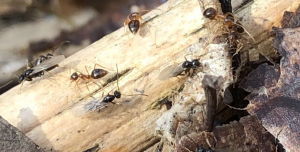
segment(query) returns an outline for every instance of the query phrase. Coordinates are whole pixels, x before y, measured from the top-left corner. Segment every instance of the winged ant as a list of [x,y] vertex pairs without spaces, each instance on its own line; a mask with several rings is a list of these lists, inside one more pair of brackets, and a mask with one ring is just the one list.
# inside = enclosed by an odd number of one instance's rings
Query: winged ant
[[[80,117],[85,116],[94,111],[99,111],[103,108],[107,107],[107,104],[111,103],[114,104],[120,104],[113,101],[116,99],[120,99],[124,94],[121,93],[119,86],[119,78],[118,67],[116,64],[117,71],[116,78],[117,88],[112,94],[106,93],[108,94],[100,99],[94,99],[86,103],[75,106],[72,110],[73,115],[76,116]],[[142,95],[146,96],[148,95],[142,94],[136,94],[138,95]],[[125,95],[128,96],[135,96],[133,95]],[[103,94],[102,95],[103,97]]]
[[[137,12],[132,12],[134,13],[129,14],[126,19],[125,19],[123,23],[124,25],[124,31],[125,35],[127,32],[127,28],[134,36],[134,38],[136,34],[139,33],[141,34],[141,28],[145,27],[146,25],[146,33],[145,35],[149,33],[152,39],[153,39],[152,36],[149,26],[147,23],[147,21],[144,21],[144,20],[140,14],[141,13]],[[154,40],[153,40],[157,48],[156,39],[154,35]],[[151,10],[143,10],[139,12],[141,12],[149,12]],[[132,41],[132,39],[129,44],[130,46]],[[156,10],[161,10],[159,9],[158,9]]]

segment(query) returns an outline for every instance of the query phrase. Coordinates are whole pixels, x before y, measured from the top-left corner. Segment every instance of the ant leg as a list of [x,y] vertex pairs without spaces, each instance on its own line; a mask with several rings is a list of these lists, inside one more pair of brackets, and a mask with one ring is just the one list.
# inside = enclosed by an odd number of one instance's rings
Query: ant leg
[[94,64],[94,68],[95,70],[97,65],[98,66],[104,69],[112,71],[114,70],[112,70],[100,65],[101,64],[96,63]]
[[35,67],[34,66],[31,62],[30,63],[28,59],[26,59],[27,65],[27,69],[31,68]]
[[[80,80],[79,79],[75,81],[75,87],[78,88],[82,93],[82,91],[78,84]],[[71,84],[71,83],[74,81],[71,81],[70,86]]]
[[[134,34],[129,43],[129,46],[131,46],[131,44],[133,41],[136,35],[137,34]],[[139,32],[139,31],[138,30],[138,32]]]
[[[204,3],[203,2],[201,2],[201,4],[203,5],[203,7],[202,7],[205,10],[205,8],[209,8],[209,7],[206,7],[210,5],[212,7],[215,8],[217,12],[219,12],[217,4],[212,0],[204,6]],[[219,8],[221,4],[220,3],[218,3],[219,4]],[[198,0],[200,4],[200,0]],[[201,0],[202,1],[202,0]],[[215,7],[216,7],[216,8]]]
[[91,80],[92,82],[98,86],[99,86],[99,88],[103,89],[104,88],[102,84],[100,83],[102,85],[97,84],[99,83],[94,82],[94,80]]
[[[89,74],[87,67],[86,65],[85,67],[87,74],[88,76]],[[94,68],[95,70],[95,65]]]
[[21,83],[20,92],[21,90],[21,89],[25,80],[25,78]]
[[91,94],[91,93],[87,84],[88,83],[85,83],[86,87],[88,90],[90,94]]
[[[151,37],[152,40],[154,41],[156,48],[158,47],[156,43],[156,30],[155,32],[154,39],[150,29],[150,25],[145,22],[144,21],[142,17],[141,16],[137,16],[138,19],[141,24],[141,27],[144,27],[146,24],[147,32],[145,35],[149,33]],[[140,29],[139,32],[141,31]]]
[[226,19],[227,17],[227,16],[231,15],[232,17],[238,21],[241,19],[239,18],[232,13],[228,12],[224,15]]
[[202,6],[202,9],[205,10],[204,5],[202,0],[198,0],[200,7]]
[[255,43],[256,41],[251,34],[247,31],[245,27],[240,24],[234,23],[234,24],[243,28],[244,30]]
[[128,20],[128,16],[124,22],[123,21],[124,29],[124,35],[127,34],[127,30],[126,26],[128,25],[129,21]]
[[153,36],[151,32],[148,24],[146,25],[147,29],[147,30],[155,44],[156,48],[158,48],[158,46],[156,42],[156,32],[155,30],[154,38],[153,40]]
[[236,52],[232,55],[234,56],[239,53],[242,48],[243,48],[243,44],[242,43],[238,41],[238,46],[237,44]]
[[[56,80],[52,81],[53,80],[50,80],[50,77],[54,75],[49,71],[44,70],[43,72],[46,72],[51,76],[47,79],[50,81],[51,81],[59,85],[60,85]],[[41,77],[43,77],[42,75]]]

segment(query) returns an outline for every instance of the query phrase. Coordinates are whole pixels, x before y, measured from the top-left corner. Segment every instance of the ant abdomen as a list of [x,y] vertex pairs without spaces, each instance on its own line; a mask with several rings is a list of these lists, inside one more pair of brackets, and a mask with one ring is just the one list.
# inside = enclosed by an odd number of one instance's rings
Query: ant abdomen
[[76,80],[80,77],[79,76],[77,72],[75,72],[71,75],[70,79],[75,81]]
[[140,27],[140,22],[137,20],[132,20],[128,23],[128,27],[131,33],[132,32],[134,34],[136,34]]
[[91,73],[91,77],[94,79],[98,79],[105,76],[108,72],[106,70],[100,69],[94,69]]
[[115,99],[115,96],[113,95],[108,95],[104,97],[102,101],[102,102],[106,103],[111,102]]
[[215,18],[217,14],[217,13],[216,9],[215,9],[211,7],[209,8],[208,8],[204,11],[203,15],[204,17],[212,20],[215,19]]
[[121,93],[118,91],[114,91],[114,96],[119,99],[120,97],[121,99]]

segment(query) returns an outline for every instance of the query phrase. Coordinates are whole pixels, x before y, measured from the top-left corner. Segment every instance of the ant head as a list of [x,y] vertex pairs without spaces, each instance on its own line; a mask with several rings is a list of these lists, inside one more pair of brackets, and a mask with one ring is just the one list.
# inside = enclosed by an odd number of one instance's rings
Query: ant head
[[225,25],[226,23],[230,23],[234,22],[234,17],[230,14],[225,16],[227,17],[224,19]]
[[94,79],[98,79],[105,76],[108,72],[106,70],[100,69],[94,69],[91,73],[91,77]]
[[116,90],[115,92],[114,90],[114,96],[119,99],[120,97],[121,99],[121,92],[120,92]]
[[215,9],[211,7],[209,8],[208,8],[204,11],[203,15],[206,19],[207,18],[211,20],[215,18],[217,14],[217,13],[216,9]]
[[35,69],[27,69],[24,73],[24,77],[28,77],[34,70]]
[[18,78],[20,84],[25,78],[25,77],[22,73]]
[[196,67],[200,67],[201,63],[200,65],[199,59],[194,59],[192,62],[193,67],[195,68]]
[[204,148],[200,146],[200,147],[197,148],[197,152],[205,152],[205,149]]
[[70,80],[77,80],[79,76],[77,72],[75,72],[71,75]]
[[135,13],[132,13],[129,15],[129,19],[132,20],[136,20],[136,17],[140,15],[139,14],[138,12],[133,12]]
[[189,68],[191,66],[191,62],[186,60],[186,61],[183,62],[182,65],[183,68]]
[[236,25],[236,31],[240,34],[244,32],[245,31],[244,28],[238,25]]
[[128,27],[131,32],[131,33],[136,34],[138,31],[140,27],[140,22],[137,20],[132,20],[128,23]]

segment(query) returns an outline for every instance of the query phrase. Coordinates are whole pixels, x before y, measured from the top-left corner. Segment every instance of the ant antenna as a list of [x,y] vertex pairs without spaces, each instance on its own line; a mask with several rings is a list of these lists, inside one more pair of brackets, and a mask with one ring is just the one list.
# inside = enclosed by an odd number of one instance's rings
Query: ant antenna
[[60,43],[59,46],[58,46],[54,49],[52,51],[51,55],[53,55],[54,51],[58,50],[59,49],[63,46],[70,43],[70,41],[64,41]]
[[27,68],[30,69],[28,68],[33,68],[35,66],[27,59],[26,58],[27,64]]
[[120,91],[118,83],[119,76],[118,71],[118,67],[116,63],[117,72],[117,76],[116,74],[117,78],[117,83],[118,91]]

